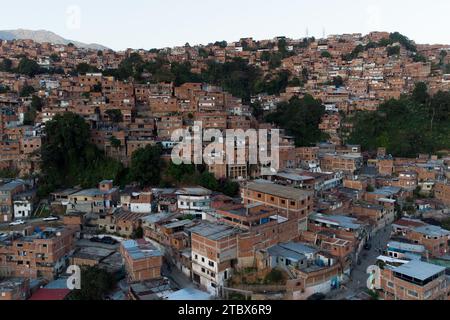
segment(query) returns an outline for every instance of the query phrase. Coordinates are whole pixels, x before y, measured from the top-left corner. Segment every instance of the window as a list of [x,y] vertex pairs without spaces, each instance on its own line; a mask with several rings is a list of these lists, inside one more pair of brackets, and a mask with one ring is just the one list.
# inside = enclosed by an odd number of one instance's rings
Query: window
[[204,263],[205,262],[205,258],[203,258],[200,260]]
[[394,288],[394,283],[389,281],[388,283],[387,281],[387,287],[390,288]]
[[417,298],[418,297],[418,293],[416,291],[408,290],[407,292],[409,296]]
[[204,268],[201,269],[202,273],[206,273],[206,269]]
[[262,198],[262,195],[260,194],[257,195],[258,198]]
[[215,265],[216,264],[212,261],[209,261],[209,266],[214,267]]
[[198,260],[198,255],[195,255],[195,260]]
[[291,201],[290,204],[291,206],[295,206],[296,204],[296,202],[295,201]]

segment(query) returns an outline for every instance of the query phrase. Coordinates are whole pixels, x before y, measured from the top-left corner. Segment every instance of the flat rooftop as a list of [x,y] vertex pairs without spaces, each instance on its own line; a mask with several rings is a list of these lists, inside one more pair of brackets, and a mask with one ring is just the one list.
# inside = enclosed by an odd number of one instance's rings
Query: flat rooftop
[[320,222],[343,227],[343,228],[354,229],[359,229],[362,227],[362,223],[358,223],[358,220],[354,218],[345,216],[333,215],[326,215],[318,213],[317,213],[310,216],[310,219],[312,219],[318,222]]
[[162,253],[150,243],[149,242],[132,240],[127,240],[129,241],[124,241],[122,244],[123,248],[127,251],[130,257],[134,260],[140,260],[149,258],[162,256]]
[[236,234],[240,231],[235,228],[227,225],[207,222],[203,222],[195,227],[189,229],[190,232],[201,236],[214,241],[222,239]]
[[183,188],[176,191],[176,194],[179,195],[199,196],[207,196],[212,194],[212,191],[202,187],[193,187],[189,188]]
[[424,253],[426,251],[424,246],[420,245],[405,243],[396,241],[392,241],[387,244],[388,249],[397,250],[408,252]]
[[1,186],[0,187],[0,191],[3,192],[9,192],[20,186],[25,184],[23,181],[19,180],[15,180],[10,182],[9,182]]
[[393,269],[394,272],[400,274],[416,279],[423,281],[428,279],[439,274],[440,273],[445,272],[446,268],[432,264],[416,260],[412,260],[406,264]]
[[413,230],[417,232],[428,236],[435,237],[439,237],[448,236],[450,235],[450,231],[449,231],[438,226],[430,225],[425,225],[427,226],[423,226],[415,227]]
[[281,198],[290,199],[296,200],[305,198],[312,195],[312,193],[307,191],[275,184],[271,183],[252,182],[247,185],[244,189],[246,189],[254,191],[268,194],[276,196]]
[[194,288],[185,288],[178,291],[169,294],[163,298],[164,300],[187,301],[193,301],[195,300],[200,301],[211,300],[212,296],[211,295],[207,293]]

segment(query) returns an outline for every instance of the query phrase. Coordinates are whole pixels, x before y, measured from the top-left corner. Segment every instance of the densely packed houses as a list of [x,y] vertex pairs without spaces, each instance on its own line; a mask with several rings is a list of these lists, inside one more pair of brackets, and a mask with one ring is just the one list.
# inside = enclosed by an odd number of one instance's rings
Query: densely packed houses
[[[383,299],[448,299],[450,286],[445,271],[450,265],[449,234],[444,225],[450,211],[450,156],[419,155],[415,158],[395,158],[381,148],[375,156],[357,146],[343,143],[340,133],[343,115],[376,110],[382,102],[411,92],[417,82],[426,82],[431,92],[450,89],[450,76],[432,66],[438,62],[450,64],[449,46],[417,45],[417,52],[411,56],[401,44],[372,45],[390,37],[388,33],[374,32],[368,35],[352,34],[330,36],[325,39],[277,39],[258,41],[248,38],[235,42],[157,50],[97,51],[25,40],[1,41],[0,49],[0,173],[15,173],[15,177],[0,177],[0,277],[0,299],[27,299],[40,287],[65,278],[67,265],[95,266],[119,275],[128,286],[123,299],[165,299],[172,291],[163,275],[185,277],[191,285],[213,296],[227,297],[240,291],[255,298],[272,298],[270,292],[288,299],[305,299],[317,293],[328,294],[350,287],[356,295],[363,288],[351,278],[354,271],[363,267],[367,251],[380,250],[377,264],[382,267],[380,285],[376,293]],[[49,199],[40,199],[36,192],[41,162],[40,149],[43,142],[46,124],[59,114],[71,112],[83,117],[90,128],[90,141],[108,156],[129,165],[134,152],[149,145],[173,146],[172,135],[176,130],[189,128],[200,120],[204,129],[275,129],[274,125],[257,120],[251,106],[258,103],[264,112],[276,110],[278,104],[307,93],[321,101],[327,110],[318,128],[330,137],[314,146],[297,148],[292,137],[283,134],[280,151],[280,170],[274,175],[264,175],[260,168],[249,165],[248,152],[244,164],[210,164],[207,169],[218,179],[226,178],[240,183],[240,196],[235,198],[194,185],[171,188],[130,186],[124,189],[107,179],[89,190],[78,186],[63,190],[53,190]],[[186,64],[194,76],[206,71],[209,61],[225,63],[239,57],[260,69],[267,80],[287,71],[290,83],[280,94],[260,93],[247,99],[239,98],[214,84],[174,79],[155,81],[155,75],[145,73],[124,79],[110,70],[120,69],[123,61],[137,56],[147,63]],[[381,243],[376,249],[373,241],[392,228],[389,244]],[[40,71],[24,67],[24,58],[35,61]]]

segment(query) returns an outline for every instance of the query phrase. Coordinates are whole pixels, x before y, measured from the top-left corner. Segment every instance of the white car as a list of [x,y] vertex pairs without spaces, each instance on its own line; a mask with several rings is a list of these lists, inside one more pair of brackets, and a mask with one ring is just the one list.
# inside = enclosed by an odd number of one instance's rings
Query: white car
[[25,221],[21,220],[18,220],[13,222],[12,222],[8,225],[12,226],[16,226],[23,225],[25,224]]
[[58,221],[59,219],[60,218],[55,216],[51,216],[47,218],[42,219],[44,220],[43,221],[47,222]]

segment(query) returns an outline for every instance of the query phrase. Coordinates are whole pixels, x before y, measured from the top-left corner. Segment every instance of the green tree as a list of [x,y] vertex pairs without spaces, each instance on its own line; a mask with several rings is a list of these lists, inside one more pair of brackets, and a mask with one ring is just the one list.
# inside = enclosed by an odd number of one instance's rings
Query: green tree
[[0,94],[4,94],[9,92],[10,90],[9,86],[4,85],[0,85]]
[[348,142],[358,144],[368,151],[373,151],[380,147],[385,147],[390,154],[399,157],[414,157],[421,153],[430,154],[450,147],[450,92],[439,92],[432,97],[428,97],[426,86],[419,83],[411,96],[402,96],[399,100],[392,99],[380,105],[378,110],[374,112],[361,112],[353,117],[353,129]]
[[109,140],[110,140],[111,146],[116,149],[119,149],[121,146],[121,141],[115,137],[113,136],[111,136]]
[[90,130],[88,125],[81,116],[71,113],[57,114],[52,120],[46,123],[45,130],[45,138],[43,142],[41,150],[42,162],[42,174],[41,179],[42,183],[39,191],[40,195],[45,195],[57,188],[64,187],[72,187],[76,185],[80,185],[86,188],[96,186],[99,181],[107,179],[116,181],[120,183],[122,173],[124,169],[121,163],[109,158],[105,157],[104,152],[98,150],[96,146],[91,143],[90,138]]
[[32,108],[38,111],[42,111],[43,104],[43,100],[39,97],[35,95],[32,96],[31,108]]
[[18,73],[33,77],[39,73],[40,72],[40,68],[37,62],[33,60],[23,57],[20,61],[17,70]]
[[55,53],[54,53],[50,55],[50,60],[53,62],[57,62],[61,61],[61,59],[59,55]]
[[389,56],[398,55],[400,54],[400,49],[402,49],[398,46],[391,46],[387,48],[388,57]]
[[276,54],[272,54],[270,59],[269,62],[269,68],[271,69],[275,69],[279,68],[282,64],[282,61],[283,57],[281,53],[274,53]]
[[281,284],[284,280],[284,276],[282,272],[280,270],[276,269],[272,269],[270,273],[266,275],[264,282],[267,284]]
[[97,301],[104,300],[105,296],[115,288],[116,282],[113,275],[104,270],[97,267],[83,267],[81,271],[81,289],[72,291],[67,297],[66,300],[89,301]]
[[239,183],[228,180],[223,180],[225,181],[221,181],[220,184],[219,190],[217,190],[230,197],[235,197],[239,195],[240,187]]
[[10,179],[17,178],[19,175],[19,171],[14,169],[0,169],[0,178],[5,179]]
[[101,83],[96,83],[98,84],[94,84],[92,87],[92,91],[96,93],[101,93],[102,91],[102,87]]
[[142,227],[140,225],[139,227],[135,229],[131,237],[133,239],[142,239],[144,236],[144,231]]
[[321,56],[323,58],[328,58],[328,59],[332,57],[330,53],[331,52],[326,51],[322,51]]
[[199,56],[205,59],[208,58],[210,53],[209,52],[209,51],[204,48],[199,48],[198,50]]
[[262,106],[260,102],[259,101],[255,101],[257,102],[251,104],[250,106],[251,108],[252,114],[257,120],[261,120],[262,116],[264,115],[264,111]]
[[3,58],[2,62],[0,64],[0,71],[5,72],[10,72],[12,69],[12,62],[11,60],[7,58]]
[[123,122],[123,117],[122,113],[120,109],[109,109],[111,110],[107,110],[106,113],[111,121],[114,123],[118,123]]
[[24,118],[24,125],[33,125],[35,124],[35,120],[38,112],[42,111],[43,103],[42,99],[35,95],[33,95],[31,104],[29,110],[25,113]]
[[174,78],[174,82],[175,86],[180,86],[185,83],[190,82],[198,83],[202,82],[202,80],[200,76],[191,72],[191,64],[187,62],[188,63],[172,63],[170,71]]
[[337,88],[338,88],[344,85],[344,81],[342,77],[341,76],[337,76],[333,78],[333,85]]
[[311,95],[305,95],[305,97],[301,99],[297,97],[292,98],[288,103],[280,103],[277,107],[277,111],[270,114],[266,117],[266,121],[275,124],[281,128],[285,129],[288,134],[294,136],[297,147],[306,146],[310,146],[327,138],[327,136],[320,131],[318,127],[325,112],[325,108],[320,101],[316,100]]
[[162,155],[162,150],[160,146],[149,146],[138,150],[133,153],[130,168],[130,177],[132,181],[139,183],[141,187],[158,186],[161,181],[161,173],[163,165],[161,157]]
[[263,51],[261,54],[261,60],[266,62],[270,61],[271,57],[271,55],[270,51]]
[[205,188],[213,191],[218,190],[219,186],[219,184],[213,174],[205,171],[201,176],[200,179],[200,185]]
[[248,61],[240,58],[236,58],[231,61],[228,61],[224,63],[220,63],[212,61],[207,61],[208,67],[202,74],[202,78],[204,82],[221,86],[225,90],[237,97],[243,98],[244,102],[249,103],[251,96],[257,93],[257,84],[261,81],[262,73],[260,69],[254,66],[249,65]]
[[34,93],[35,91],[34,87],[29,85],[25,85],[21,90],[20,92],[20,96],[23,97],[27,97]]
[[414,100],[419,103],[423,104],[427,102],[430,97],[428,93],[428,89],[427,84],[423,82],[420,82],[416,84],[412,94]]
[[93,66],[83,62],[83,63],[78,64],[75,69],[76,73],[81,74],[91,73],[95,73],[100,71],[99,69]]
[[413,52],[417,52],[417,49],[414,43],[407,37],[403,35],[398,32],[393,32],[395,33],[391,33],[389,39],[391,43],[399,43],[407,50]]
[[196,172],[195,167],[194,165],[189,165],[185,164],[177,165],[172,162],[170,162],[166,171],[166,174],[177,183],[181,183],[185,180],[187,180],[192,177],[195,173]]
[[216,42],[215,41],[214,46],[218,46],[222,48],[226,48],[228,45],[227,41],[219,41],[221,42]]

